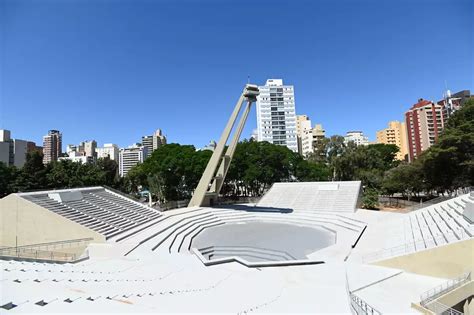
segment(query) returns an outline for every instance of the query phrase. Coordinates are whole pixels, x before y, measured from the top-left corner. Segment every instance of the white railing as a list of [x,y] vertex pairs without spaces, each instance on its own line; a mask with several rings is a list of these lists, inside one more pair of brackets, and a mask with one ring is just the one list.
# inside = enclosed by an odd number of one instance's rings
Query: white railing
[[57,249],[86,246],[95,239],[90,237],[89,238],[85,238],[65,240],[34,244],[15,246],[1,248],[0,251],[6,249],[14,249],[18,248],[25,249],[31,249],[47,251],[54,249]]
[[54,249],[62,249],[66,248],[87,246],[94,238],[83,238],[81,239],[76,239],[34,244],[12,247],[8,247],[0,248],[0,257],[9,259],[13,258],[22,259],[30,259],[63,262],[72,262],[86,258],[88,258],[88,253],[86,250],[84,254],[79,255],[72,253],[57,251]]
[[352,309],[354,310],[357,315],[375,314],[379,315],[383,314],[381,312],[376,309],[354,294],[350,292],[349,291],[349,296]]
[[425,307],[429,303],[433,301],[439,297],[457,288],[470,281],[471,281],[471,273],[469,272],[450,280],[444,283],[425,292],[420,296],[420,304]]
[[465,313],[456,310],[448,306],[437,301],[433,301],[429,303],[429,306],[425,306],[425,308],[429,309],[431,311],[436,314],[449,315],[462,315]]
[[88,257],[88,252],[86,251],[83,255],[78,255],[74,253],[69,253],[53,251],[47,251],[28,248],[19,248],[9,248],[0,250],[0,257],[5,259],[10,259],[14,258],[21,259],[27,259],[36,260],[58,262],[74,262]]

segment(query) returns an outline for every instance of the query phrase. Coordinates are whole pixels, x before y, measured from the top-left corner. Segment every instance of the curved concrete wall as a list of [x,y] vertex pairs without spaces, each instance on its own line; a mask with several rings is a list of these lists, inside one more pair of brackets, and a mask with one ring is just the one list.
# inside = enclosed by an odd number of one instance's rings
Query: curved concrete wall
[[106,241],[104,236],[86,227],[81,225],[20,197],[15,194],[12,194],[0,200],[0,246],[18,246],[50,242],[93,237],[95,243],[101,243]]

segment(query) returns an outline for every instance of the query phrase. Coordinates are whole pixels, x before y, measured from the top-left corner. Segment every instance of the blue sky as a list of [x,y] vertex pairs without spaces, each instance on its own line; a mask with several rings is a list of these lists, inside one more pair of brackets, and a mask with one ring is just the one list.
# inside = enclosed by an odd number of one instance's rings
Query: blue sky
[[[263,84],[267,78],[283,78],[286,83],[295,85],[296,114],[308,114],[314,123],[322,123],[328,134],[343,134],[349,130],[362,130],[373,140],[376,130],[383,129],[389,120],[403,119],[403,113],[421,97],[434,100],[441,99],[446,80],[450,90],[473,89],[473,6],[469,0],[445,0],[353,1],[345,0],[295,1],[217,1],[71,0],[67,1],[41,0],[0,0],[0,128],[11,129],[13,137],[41,142],[41,137],[50,129],[61,129],[65,145],[93,138],[101,144],[111,142],[124,146],[139,141],[142,135],[151,134],[155,128],[162,128],[170,141],[202,147],[211,139],[218,139],[249,74],[253,83]],[[256,123],[254,110],[243,134],[249,136]]]

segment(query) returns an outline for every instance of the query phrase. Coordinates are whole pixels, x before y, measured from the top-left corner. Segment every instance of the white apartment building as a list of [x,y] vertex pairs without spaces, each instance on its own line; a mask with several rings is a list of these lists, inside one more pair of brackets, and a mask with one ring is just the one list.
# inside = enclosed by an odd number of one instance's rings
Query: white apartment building
[[69,160],[73,162],[78,162],[84,164],[89,163],[93,163],[94,161],[94,157],[90,156],[87,156],[79,152],[75,151],[70,151],[66,157],[59,157],[58,160],[60,161],[65,160]]
[[96,148],[97,158],[105,158],[109,157],[110,159],[118,162],[119,160],[119,151],[120,151],[119,147],[115,144],[107,143],[102,147]]
[[294,87],[290,85],[283,85],[283,79],[267,79],[265,86],[259,86],[260,93],[257,99],[257,141],[267,141],[274,144],[287,146],[291,151],[298,152],[298,147],[296,127],[295,101],[294,96]]
[[33,143],[28,141],[17,139],[12,139],[10,131],[2,129],[0,131],[0,161],[7,165],[14,166],[21,168],[25,164],[26,160],[26,156],[28,152],[28,143]]
[[96,151],[97,147],[97,143],[94,139],[89,141],[84,141],[80,142],[78,146],[70,144],[66,146],[66,152],[68,156],[63,158],[62,160],[68,159],[74,161],[84,163],[88,162],[89,163],[94,163],[97,157],[97,153]]
[[143,146],[132,146],[132,147],[120,149],[119,156],[119,173],[121,177],[125,176],[131,168],[139,163],[143,163],[144,160],[147,155],[147,148]]
[[344,141],[344,142],[346,145],[350,142],[354,142],[357,146],[362,145],[368,145],[369,143],[368,137],[364,136],[363,132],[361,131],[348,131],[346,134]]

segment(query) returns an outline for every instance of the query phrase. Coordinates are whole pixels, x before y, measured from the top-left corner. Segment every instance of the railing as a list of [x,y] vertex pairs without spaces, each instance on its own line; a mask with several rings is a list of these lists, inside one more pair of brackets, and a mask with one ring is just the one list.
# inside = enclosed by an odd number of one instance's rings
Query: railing
[[442,284],[423,293],[420,297],[420,304],[425,307],[431,302],[443,295],[457,288],[470,281],[471,281],[471,273],[469,272],[450,280]]
[[357,315],[376,314],[381,315],[382,313],[367,303],[356,295],[350,292],[349,291],[349,296],[352,309],[354,310]]
[[83,246],[87,245],[94,239],[90,237],[91,238],[85,238],[66,240],[41,243],[25,245],[1,248],[0,251],[5,250],[16,249],[18,248],[25,249],[48,250],[62,248],[67,248]]
[[78,255],[74,253],[70,253],[51,251],[47,251],[28,248],[23,248],[17,247],[15,248],[0,249],[0,257],[5,258],[13,258],[26,259],[57,262],[73,262],[87,258],[88,258],[87,250],[83,255]]
[[189,201],[187,198],[186,200],[170,201],[160,204],[159,203],[159,208],[161,211],[165,211],[175,209],[187,207],[189,203]]
[[418,246],[423,248],[419,250],[431,249],[430,248],[436,247],[436,245],[432,246],[428,246],[427,242],[434,241],[434,244],[445,243],[445,237],[451,235],[462,240],[469,236],[463,229],[459,229],[455,232],[450,232],[440,235],[407,243],[397,246],[380,250],[373,253],[368,254],[363,257],[363,262],[368,263],[388,258],[417,252]]
[[72,262],[88,258],[88,254],[87,250],[83,255],[78,255],[74,253],[69,253],[57,251],[53,251],[52,249],[60,249],[76,247],[87,246],[94,238],[82,238],[80,239],[76,239],[34,244],[12,247],[8,247],[0,248],[0,257],[7,258],[29,259],[50,261],[63,262]]
[[436,204],[452,199],[471,192],[473,188],[469,187],[465,187],[467,188],[461,188],[445,196],[442,195],[424,202],[414,205],[405,209],[408,211],[412,211],[427,207]]
[[440,203],[454,198],[459,196],[455,195],[451,195],[449,196],[440,196],[429,200],[425,202],[421,202],[418,204],[412,206],[405,209],[407,211],[413,211]]
[[456,310],[448,306],[437,301],[433,301],[429,303],[429,307],[425,305],[425,307],[436,314],[449,315],[462,315],[465,313]]

